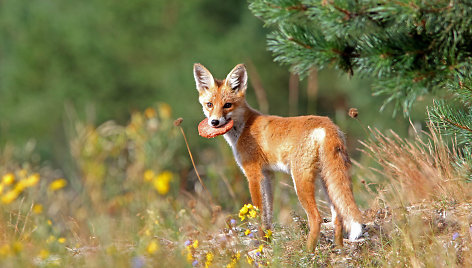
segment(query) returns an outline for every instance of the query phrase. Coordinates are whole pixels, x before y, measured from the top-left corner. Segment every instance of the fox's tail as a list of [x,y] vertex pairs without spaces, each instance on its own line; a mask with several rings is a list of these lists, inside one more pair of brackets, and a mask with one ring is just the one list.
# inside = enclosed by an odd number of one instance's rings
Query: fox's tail
[[351,162],[347,153],[343,133],[338,131],[337,135],[330,135],[331,139],[326,139],[320,151],[321,173],[326,189],[329,198],[337,213],[339,213],[343,220],[344,227],[350,232],[349,239],[354,240],[358,238],[362,233],[362,215],[355,202],[352,190],[351,179],[349,173]]

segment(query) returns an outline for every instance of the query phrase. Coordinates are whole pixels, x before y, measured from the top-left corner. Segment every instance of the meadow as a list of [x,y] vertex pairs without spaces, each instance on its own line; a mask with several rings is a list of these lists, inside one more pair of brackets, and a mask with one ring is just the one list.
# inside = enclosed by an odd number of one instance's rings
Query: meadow
[[[59,1],[2,0],[0,6],[0,267],[413,267],[472,267],[472,156],[472,61],[472,8],[468,1],[438,1],[404,0],[399,1],[221,0]],[[317,201],[324,220],[320,240],[314,252],[307,252],[304,247],[307,231],[306,216],[298,201],[290,178],[282,174],[275,176],[274,230],[263,234],[258,233],[259,211],[251,205],[246,179],[235,163],[229,147],[221,136],[208,140],[198,136],[197,125],[203,118],[192,73],[192,65],[197,62],[204,64],[219,78],[224,78],[232,66],[245,62],[249,77],[248,103],[265,113],[284,116],[315,114],[329,117],[346,133],[349,152],[353,163],[351,171],[355,198],[364,215],[366,227],[362,238],[353,242],[345,240],[343,249],[334,247],[329,207],[322,191],[317,193]],[[353,107],[359,109],[358,117],[347,112]]]
[[334,247],[329,210],[322,193],[318,193],[318,203],[325,219],[319,244],[314,252],[307,252],[304,247],[307,230],[306,218],[297,200],[290,179],[280,174],[275,184],[275,223],[273,231],[258,235],[259,211],[251,205],[245,179],[237,167],[222,137],[214,138],[215,147],[197,152],[196,172],[190,164],[186,141],[190,149],[198,137],[194,132],[185,133],[181,127],[186,121],[176,121],[171,106],[161,102],[142,111],[132,112],[127,124],[122,125],[109,121],[96,126],[79,120],[71,110],[67,135],[72,165],[66,168],[76,170],[77,177],[65,177],[66,172],[39,158],[33,141],[20,146],[5,145],[0,152],[0,267],[202,267],[437,267],[468,267],[472,265],[471,187],[452,164],[457,154],[454,143],[442,139],[436,126],[430,126],[427,132],[411,128],[413,133],[409,139],[402,138],[392,131],[382,132],[364,126],[369,136],[362,142],[359,153],[370,161],[355,162],[352,169],[354,192],[365,218],[366,228],[362,238],[354,242],[345,241],[342,249]]

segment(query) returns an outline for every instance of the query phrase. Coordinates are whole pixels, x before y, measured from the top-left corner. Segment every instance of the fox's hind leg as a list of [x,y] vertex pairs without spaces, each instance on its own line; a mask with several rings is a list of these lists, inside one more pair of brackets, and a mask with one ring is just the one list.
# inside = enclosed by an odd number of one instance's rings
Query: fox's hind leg
[[343,247],[343,220],[341,216],[338,212],[328,195],[324,181],[325,180],[321,180],[324,192],[327,198],[330,205],[331,214],[332,222],[334,230],[334,241],[335,245],[339,247]]
[[331,209],[332,221],[334,229],[334,241],[337,247],[343,247],[343,223],[342,218],[339,213],[338,214],[333,204],[331,204],[330,207]]
[[320,234],[321,218],[316,204],[315,193],[315,184],[316,172],[309,170],[303,169],[299,169],[302,171],[294,171],[295,169],[292,171],[292,177],[298,198],[307,215],[310,229],[309,234],[307,240],[307,250],[312,252],[315,248]]

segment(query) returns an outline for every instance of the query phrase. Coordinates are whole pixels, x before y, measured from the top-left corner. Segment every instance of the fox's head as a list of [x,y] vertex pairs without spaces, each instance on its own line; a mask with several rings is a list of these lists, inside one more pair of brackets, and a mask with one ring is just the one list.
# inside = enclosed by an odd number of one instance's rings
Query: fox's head
[[202,105],[204,114],[208,119],[208,124],[213,127],[217,127],[225,125],[229,119],[239,116],[242,109],[237,109],[245,105],[245,94],[247,87],[247,74],[245,66],[241,64],[236,65],[233,69],[227,76],[225,80],[215,80],[212,75],[203,65],[196,63],[193,70],[197,89],[199,93],[199,100]]

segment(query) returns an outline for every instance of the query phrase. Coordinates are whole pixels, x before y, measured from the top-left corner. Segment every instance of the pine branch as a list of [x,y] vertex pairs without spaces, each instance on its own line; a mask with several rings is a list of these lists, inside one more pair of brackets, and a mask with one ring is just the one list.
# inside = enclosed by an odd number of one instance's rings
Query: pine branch
[[307,49],[312,49],[312,46],[311,46],[307,44],[305,44],[300,41],[295,39],[296,38],[290,37],[289,36],[288,40],[293,42]]
[[447,104],[442,100],[437,100],[433,102],[433,106],[429,107],[428,108],[429,119],[431,123],[437,125],[443,129],[445,135],[451,135],[455,137],[455,139],[459,145],[463,145],[467,147],[472,147],[472,110],[465,111],[455,107],[457,107],[459,103],[455,103]]
[[452,120],[449,119],[443,116],[440,116],[441,120],[445,121],[451,125],[464,130],[468,131],[472,133],[472,129],[468,128],[468,127],[452,121]]
[[376,79],[373,87],[374,95],[386,96],[383,108],[391,102],[394,106],[394,114],[401,109],[406,116],[419,97],[444,91],[455,96],[455,100],[447,103],[443,100],[434,102],[433,106],[428,108],[429,120],[442,129],[444,135],[452,135],[463,153],[456,160],[457,168],[472,181],[472,26],[472,4],[469,0],[433,1],[422,1],[400,0],[391,1],[325,0],[251,0],[250,8],[254,14],[275,29],[268,36],[268,46],[277,62],[289,65],[292,72],[299,74],[302,79],[313,68],[322,69],[328,65],[346,72]]
[[275,60],[288,65],[303,78],[313,66],[319,69],[330,66],[347,72],[378,79],[373,91],[377,95],[384,95],[387,103],[394,103],[396,111],[400,109],[407,115],[412,105],[420,96],[445,90],[448,83],[457,79],[459,73],[468,74],[467,70],[472,68],[472,4],[466,0],[442,1],[416,1],[406,0],[384,1],[330,0],[319,1],[313,0],[251,0],[250,9],[268,25],[277,27],[269,36],[269,48],[274,54]]
[[275,4],[268,3],[266,4],[272,8],[280,9],[284,9],[288,11],[296,10],[297,11],[306,11],[308,8],[309,7],[305,5],[300,3],[300,4],[290,6],[286,6],[284,7],[275,5]]

